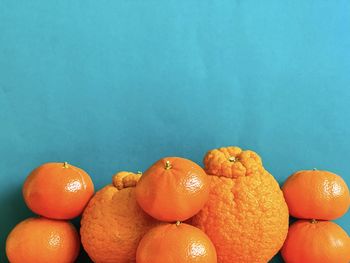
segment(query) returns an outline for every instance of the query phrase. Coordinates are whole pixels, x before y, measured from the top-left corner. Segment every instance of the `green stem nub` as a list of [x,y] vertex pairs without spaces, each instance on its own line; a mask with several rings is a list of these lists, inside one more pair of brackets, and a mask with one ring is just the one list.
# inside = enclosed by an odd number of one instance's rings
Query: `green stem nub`
[[68,168],[69,166],[68,167],[68,162],[64,162],[63,167],[64,168]]
[[178,221],[176,222],[176,226],[178,226],[182,223],[179,221]]
[[317,220],[315,219],[311,219],[311,221],[309,221],[313,224],[316,224],[317,222]]
[[167,160],[165,163],[165,169],[168,170],[172,168],[172,166],[170,162],[170,161]]

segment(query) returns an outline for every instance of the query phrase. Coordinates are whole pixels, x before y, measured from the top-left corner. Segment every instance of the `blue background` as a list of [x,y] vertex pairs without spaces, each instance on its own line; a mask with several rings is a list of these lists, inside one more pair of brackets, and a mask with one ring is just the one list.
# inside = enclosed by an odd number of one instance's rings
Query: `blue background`
[[[111,175],[119,170],[144,170],[157,159],[171,155],[187,157],[200,163],[206,151],[220,146],[235,145],[255,150],[262,156],[265,165],[281,184],[295,170],[314,168],[328,169],[341,175],[350,184],[349,166],[350,132],[349,116],[350,82],[350,2],[346,1],[205,1],[155,1],[135,0],[113,1],[28,1],[0,0],[0,176],[1,246],[4,252],[5,239],[11,229],[20,221],[32,215],[23,202],[21,192],[22,182],[34,167],[49,161],[68,161],[86,170],[92,177],[97,190],[111,182]],[[348,212],[338,223],[350,233],[350,216]],[[3,252],[0,261],[6,261]],[[282,262],[278,257],[274,262]]]

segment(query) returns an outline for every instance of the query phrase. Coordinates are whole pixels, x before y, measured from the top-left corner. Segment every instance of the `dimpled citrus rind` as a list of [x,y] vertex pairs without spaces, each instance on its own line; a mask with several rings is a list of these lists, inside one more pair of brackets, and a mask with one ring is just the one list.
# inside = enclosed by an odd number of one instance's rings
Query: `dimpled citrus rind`
[[228,147],[224,147],[208,151],[204,159],[204,163],[205,171],[209,174],[231,178],[236,178],[244,176],[248,176],[263,172],[262,162],[260,156],[253,151],[247,150],[243,152],[241,148],[233,146]]
[[145,214],[137,204],[134,195],[134,187],[126,188],[120,191],[112,185],[108,185],[99,191],[90,201],[83,214],[81,222],[81,240],[84,248],[92,260],[97,263],[131,263],[135,262],[135,256],[138,243],[143,235],[154,226],[158,224],[156,220]]
[[266,170],[261,174],[256,173],[252,176],[239,177],[236,179],[232,179],[224,177],[210,176],[211,182],[211,190],[209,200],[203,209],[192,220],[193,225],[200,228],[210,237],[216,248],[218,256],[218,262],[223,263],[266,263],[277,253],[282,246],[287,235],[289,218],[288,209],[278,184],[272,176]]

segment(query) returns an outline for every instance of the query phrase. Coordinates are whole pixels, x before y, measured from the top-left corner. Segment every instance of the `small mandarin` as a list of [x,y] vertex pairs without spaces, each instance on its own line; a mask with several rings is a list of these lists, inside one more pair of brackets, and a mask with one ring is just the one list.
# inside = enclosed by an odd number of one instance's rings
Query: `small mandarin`
[[338,225],[330,221],[300,220],[291,225],[286,240],[281,251],[283,257],[286,263],[350,263],[350,239],[346,232]]
[[37,214],[48,218],[57,219],[71,219],[80,215],[94,192],[94,185],[89,175],[81,169],[65,162],[66,163],[46,163],[34,169],[26,179],[23,186],[23,194],[25,202],[32,211]]
[[209,182],[208,177],[202,168],[195,163],[187,159],[176,157],[168,157],[160,160],[153,164],[142,176],[136,187],[136,199],[143,210],[156,219],[169,222],[177,221],[178,220],[183,221],[195,215],[204,205],[208,199],[209,193]]
[[287,179],[282,188],[286,201],[288,205],[290,214],[294,217],[302,219],[334,220],[340,217],[346,213],[350,204],[350,197],[349,190],[344,180],[340,176],[328,171],[314,170],[305,170],[294,173]]
[[156,227],[147,232],[141,240],[137,249],[136,258],[136,263],[193,263],[197,262],[206,263],[217,263],[217,257],[215,247],[205,233],[194,227],[187,224],[179,222],[175,224],[167,224]]
[[11,263],[73,263],[79,254],[80,246],[79,236],[75,228],[69,222],[49,219],[45,218],[29,218],[16,225],[9,235],[6,241],[6,253],[8,258]]

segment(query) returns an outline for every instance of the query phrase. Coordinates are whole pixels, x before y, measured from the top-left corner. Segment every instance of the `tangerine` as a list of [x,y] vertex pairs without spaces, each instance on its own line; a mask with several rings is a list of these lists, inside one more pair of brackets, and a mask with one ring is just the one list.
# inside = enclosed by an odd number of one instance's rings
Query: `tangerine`
[[10,233],[6,241],[6,253],[8,258],[11,263],[73,263],[79,254],[80,244],[79,236],[73,225],[69,222],[44,218],[30,218],[23,221],[17,225],[15,227]]
[[46,163],[34,169],[26,179],[23,186],[23,194],[25,202],[32,211],[37,214],[48,218],[57,219],[71,219],[80,215],[94,192],[94,185],[89,175],[83,170],[66,162],[64,163]]
[[207,201],[209,196],[209,181],[208,177],[202,168],[198,165],[190,160],[178,157],[168,157],[160,160],[153,164],[142,176],[136,187],[136,200],[146,213],[159,220],[171,222],[174,221],[183,221],[198,213]]
[[214,246],[206,234],[197,228],[184,223],[177,222],[176,224],[167,224],[156,227],[147,232],[141,240],[137,249],[136,262],[139,263],[192,263],[196,262],[207,263],[217,263],[217,258],[216,251]]

